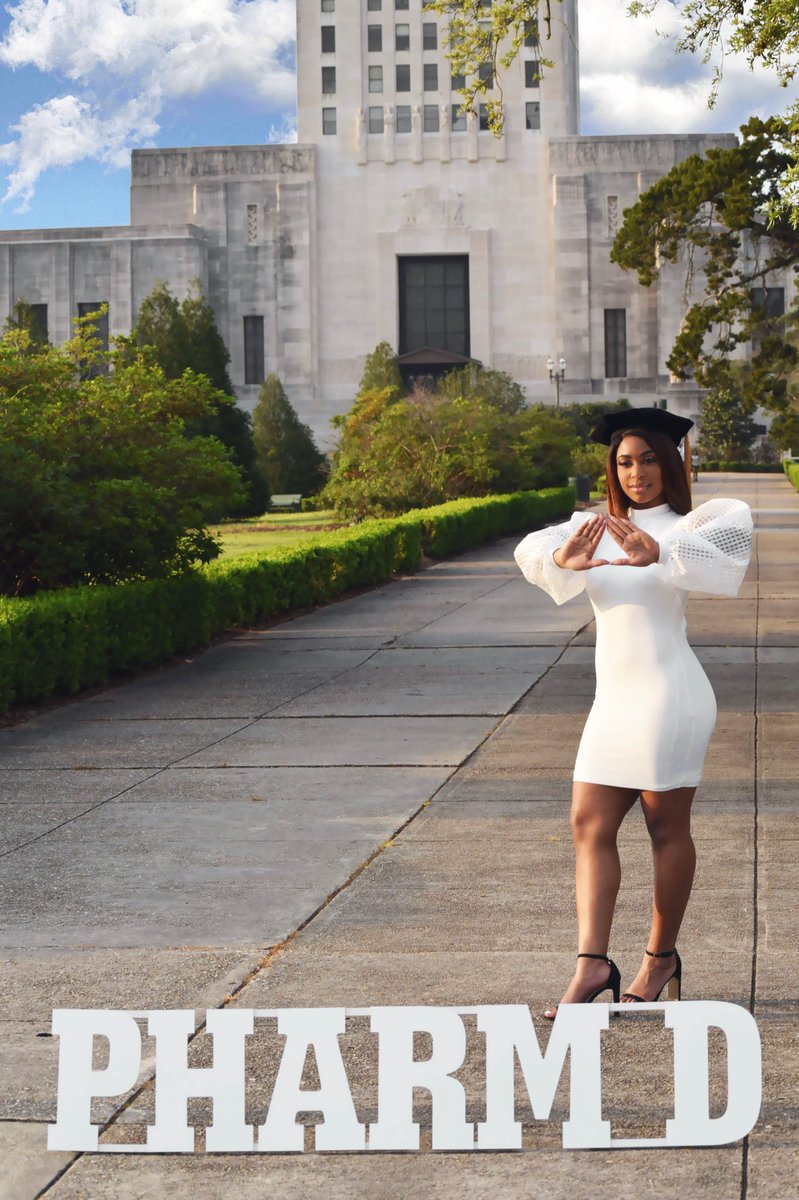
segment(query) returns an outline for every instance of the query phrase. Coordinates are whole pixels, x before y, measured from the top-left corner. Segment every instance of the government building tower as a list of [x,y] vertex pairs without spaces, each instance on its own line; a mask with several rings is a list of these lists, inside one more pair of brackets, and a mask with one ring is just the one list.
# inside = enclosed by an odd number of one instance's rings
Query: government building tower
[[[422,0],[297,0],[298,144],[138,150],[132,153],[131,226],[0,232],[0,320],[22,299],[33,305],[54,343],[70,337],[73,318],[108,303],[108,335],[130,332],[140,303],[161,280],[179,297],[199,278],[231,355],[230,372],[240,404],[251,411],[266,373],[277,373],[302,420],[310,424],[323,447],[332,443],[331,418],[351,407],[367,354],[383,339],[397,350],[405,377],[432,375],[470,360],[506,372],[523,385],[529,402],[556,402],[547,360],[565,361],[561,401],[628,398],[635,406],[663,402],[680,415],[697,417],[701,395],[695,385],[671,380],[665,363],[685,313],[684,272],[668,266],[648,290],[608,259],[624,210],[675,164],[691,154],[735,144],[735,135],[580,136],[577,0],[564,0],[541,48],[532,29],[518,58],[500,77],[505,119],[501,138],[489,130],[486,105],[466,116],[445,52],[445,22],[423,11]],[[501,96],[489,76],[485,101]],[[557,64],[542,70],[540,54]]]

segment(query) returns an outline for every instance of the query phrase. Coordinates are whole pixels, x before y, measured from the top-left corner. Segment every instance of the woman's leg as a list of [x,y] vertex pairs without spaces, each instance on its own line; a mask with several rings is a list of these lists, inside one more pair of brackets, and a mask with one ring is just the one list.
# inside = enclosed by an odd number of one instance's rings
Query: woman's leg
[[[647,948],[653,953],[674,950],[692,888],[696,858],[695,849],[690,830],[691,807],[696,789],[691,787],[664,792],[641,792],[641,803],[652,844],[654,872],[654,896],[652,925]],[[644,962],[628,990],[645,999],[653,998],[674,972],[675,957],[659,958],[644,956]]]
[[[638,796],[638,791],[575,781],[573,788],[571,823],[576,855],[576,886],[579,951],[592,954],[607,954],[611,927],[620,880],[620,868],[616,840],[619,827]],[[561,1001],[565,1003],[581,1001],[607,979],[609,972],[607,964],[599,960],[580,958],[577,963],[575,974]]]

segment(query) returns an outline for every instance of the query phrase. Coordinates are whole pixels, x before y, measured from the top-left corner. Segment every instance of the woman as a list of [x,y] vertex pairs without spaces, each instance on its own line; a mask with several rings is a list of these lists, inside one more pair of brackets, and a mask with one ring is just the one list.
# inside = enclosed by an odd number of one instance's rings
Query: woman
[[[621,874],[616,839],[621,822],[639,797],[652,844],[654,867],[654,901],[651,931],[641,966],[623,1001],[656,1001],[667,984],[669,998],[680,997],[682,969],[675,945],[694,879],[695,851],[690,832],[690,811],[717,713],[713,690],[686,639],[685,610],[688,589],[735,596],[745,573],[751,550],[752,519],[748,506],[738,500],[712,499],[691,512],[690,491],[678,445],[693,423],[660,409],[636,409],[605,415],[592,437],[608,446],[608,516],[576,512],[569,523],[529,534],[516,549],[515,558],[526,578],[548,592],[559,605],[586,589],[596,618],[596,696],[583,732],[575,766],[571,820],[575,847],[579,950],[576,972],[560,1002],[589,1002],[609,989],[619,1001],[620,975],[607,950]],[[552,1020],[557,1010],[551,1007],[543,1015]]]

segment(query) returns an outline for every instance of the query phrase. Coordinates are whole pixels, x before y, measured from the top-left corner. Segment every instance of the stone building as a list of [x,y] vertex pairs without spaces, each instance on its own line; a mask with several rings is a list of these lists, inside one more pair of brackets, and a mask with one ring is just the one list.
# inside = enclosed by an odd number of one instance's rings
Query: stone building
[[108,302],[110,335],[129,332],[141,300],[163,279],[180,296],[199,278],[231,354],[231,375],[241,404],[251,410],[265,373],[277,372],[301,417],[327,442],[331,416],[350,407],[367,353],[382,339],[396,347],[409,373],[431,371],[469,359],[507,372],[522,383],[530,400],[556,400],[547,361],[566,362],[560,393],[567,399],[629,398],[638,405],[665,399],[673,411],[695,416],[700,402],[695,387],[670,381],[665,362],[685,310],[682,275],[669,269],[650,290],[609,262],[609,251],[624,208],[676,163],[711,146],[734,144],[734,135],[580,136],[577,0],[565,0],[546,52],[558,68],[541,72],[534,34],[502,80],[506,128],[499,139],[487,127],[487,112],[463,116],[436,17],[422,11],[422,0],[297,0],[298,144],[143,150],[133,152],[130,227],[0,232],[0,320],[20,297],[35,305],[54,342],[68,337],[73,317]]

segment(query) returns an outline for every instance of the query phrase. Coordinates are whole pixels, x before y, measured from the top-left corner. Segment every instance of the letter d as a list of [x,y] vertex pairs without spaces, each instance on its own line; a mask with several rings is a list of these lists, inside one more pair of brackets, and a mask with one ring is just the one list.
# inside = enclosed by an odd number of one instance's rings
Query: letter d
[[[740,1006],[725,1002],[696,1001],[665,1004],[665,1025],[674,1029],[675,1118],[667,1121],[666,1144],[685,1146],[706,1146],[727,1144],[745,1137],[756,1123],[760,1112],[762,1088],[761,1047],[758,1028],[751,1014]],[[717,1027],[725,1034],[727,1045],[728,1081],[727,1108],[721,1117],[711,1118],[709,1114],[709,1084],[708,1031],[710,1027]]]

